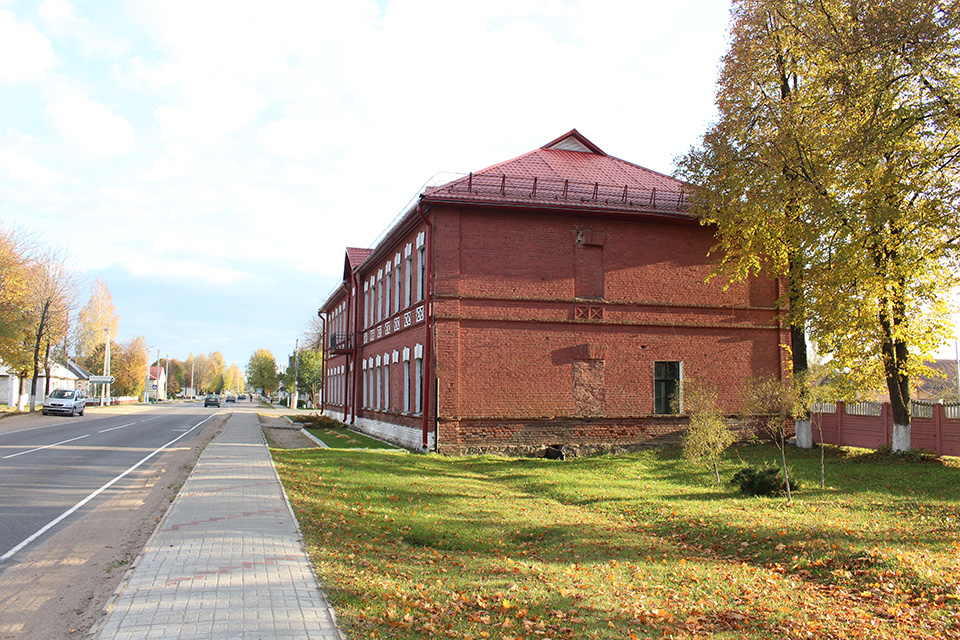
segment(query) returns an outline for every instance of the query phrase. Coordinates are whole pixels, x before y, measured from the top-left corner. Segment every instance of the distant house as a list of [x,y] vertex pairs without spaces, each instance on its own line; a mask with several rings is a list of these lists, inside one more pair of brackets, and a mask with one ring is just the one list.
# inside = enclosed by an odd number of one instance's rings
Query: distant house
[[922,376],[917,381],[915,399],[924,400],[957,402],[960,398],[958,394],[958,385],[957,360],[941,359],[925,363],[940,375],[930,376]]
[[[931,375],[914,376],[909,378],[911,394],[911,399],[926,402],[958,402],[958,396],[957,361],[948,359],[937,359],[939,360],[925,361],[925,365],[935,372]],[[890,403],[890,396],[888,390],[879,390],[863,394],[859,399],[869,402]]]
[[[90,373],[73,361],[68,359],[63,362],[55,362],[50,369],[50,381],[48,390],[45,372],[38,376],[36,402],[42,402],[46,396],[46,392],[58,389],[79,389],[88,394]],[[0,362],[0,402],[12,406],[18,406],[22,408],[28,404],[32,387],[32,377],[24,380],[24,395],[20,396],[21,379]]]
[[89,381],[92,374],[82,366],[72,360],[68,359],[64,363],[65,367],[71,371],[77,378],[77,384],[76,388],[82,390],[85,396],[89,396],[93,390],[93,386]]
[[342,284],[322,303],[327,367],[323,409],[364,431],[405,446],[454,454],[482,452],[532,453],[551,445],[574,445],[588,451],[676,439],[685,427],[683,383],[693,378],[718,387],[724,410],[737,411],[741,388],[749,377],[763,374],[782,379],[789,375],[789,331],[778,303],[784,288],[779,280],[755,278],[725,287],[721,279],[706,280],[713,267],[714,229],[703,226],[688,213],[683,182],[608,155],[574,129],[538,149],[421,193],[418,202],[370,249],[346,248]]
[[167,379],[165,367],[155,365],[150,367],[149,371],[150,389],[150,398],[155,399],[166,399]]

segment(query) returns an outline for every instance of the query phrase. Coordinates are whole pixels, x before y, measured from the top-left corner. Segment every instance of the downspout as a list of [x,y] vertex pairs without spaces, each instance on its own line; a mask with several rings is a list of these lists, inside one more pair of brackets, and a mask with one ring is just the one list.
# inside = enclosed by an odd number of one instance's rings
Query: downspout
[[[428,437],[429,419],[430,379],[431,381],[430,366],[432,358],[432,346],[430,322],[431,318],[432,253],[432,224],[418,200],[417,211],[426,226],[426,235],[425,239],[426,247],[424,312],[425,337],[424,350],[424,377],[422,393],[423,397],[422,438],[422,450],[426,453],[429,449],[429,441]],[[435,406],[435,415],[439,408]]]
[[326,331],[326,319],[323,315],[321,309],[318,309],[317,314],[322,323],[321,332],[321,353],[323,357],[323,374],[321,378],[321,416],[325,411],[325,405],[326,381],[328,374],[328,365],[329,343]]
[[[348,374],[350,362],[350,354],[345,354],[346,363],[345,367],[344,376],[341,386],[342,390],[342,397],[343,417],[342,422],[347,423],[347,401],[349,385]],[[350,298],[351,290],[346,280],[343,285],[346,296],[347,304],[344,320],[343,318],[343,334],[345,338],[350,335],[351,297]]]
[[[356,409],[355,405],[357,396],[358,373],[357,359],[358,359],[360,327],[359,320],[359,298],[358,294],[359,286],[359,275],[355,273],[352,276],[353,291],[352,292],[354,324],[352,339],[352,369],[351,384],[346,386],[350,387],[351,391],[350,418],[350,424],[355,424],[356,414]],[[346,419],[346,404],[345,406],[345,421]]]

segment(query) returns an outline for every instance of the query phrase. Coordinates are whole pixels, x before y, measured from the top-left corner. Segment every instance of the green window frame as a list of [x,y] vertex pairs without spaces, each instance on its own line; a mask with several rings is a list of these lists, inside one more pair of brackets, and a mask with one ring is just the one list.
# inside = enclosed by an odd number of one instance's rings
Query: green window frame
[[654,365],[654,398],[655,402],[654,413],[660,415],[676,415],[681,413],[682,405],[682,362],[676,361],[656,361]]

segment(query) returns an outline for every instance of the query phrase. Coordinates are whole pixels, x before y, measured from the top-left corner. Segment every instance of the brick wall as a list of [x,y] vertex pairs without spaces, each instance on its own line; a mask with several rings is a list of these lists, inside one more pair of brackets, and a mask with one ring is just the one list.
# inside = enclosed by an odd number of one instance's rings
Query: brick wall
[[[724,411],[739,410],[741,387],[750,375],[781,375],[783,333],[775,306],[780,287],[777,281],[755,279],[724,289],[721,280],[706,281],[713,265],[706,254],[714,242],[711,230],[690,222],[642,221],[449,208],[437,212],[436,246],[448,260],[436,260],[437,373],[442,391],[439,418],[462,425],[492,419],[543,420],[587,415],[620,418],[653,415],[653,368],[656,361],[682,361],[685,379],[702,378],[720,387]],[[590,262],[603,265],[603,298],[577,298],[577,280]],[[577,351],[590,347],[604,356],[582,359]],[[603,254],[581,260],[583,247]],[[443,254],[440,246],[460,248]]]
[[[431,435],[436,424],[438,450],[446,454],[480,451],[529,452],[550,444],[574,444],[586,450],[634,447],[641,444],[677,441],[687,422],[683,416],[654,416],[654,362],[682,361],[684,379],[701,378],[719,387],[725,412],[739,410],[741,388],[749,377],[761,374],[783,376],[789,334],[775,305],[783,285],[775,280],[754,279],[724,288],[721,279],[707,280],[714,262],[706,255],[715,242],[711,230],[690,221],[577,215],[439,205],[428,212],[433,221],[432,326],[438,406],[435,412],[429,397],[427,407]],[[418,429],[423,418],[402,413],[402,361],[391,364],[391,410],[377,411],[358,409],[359,422]],[[360,342],[361,359],[425,342],[423,321]],[[391,239],[393,246],[377,248],[384,263],[416,238],[422,227]],[[361,277],[361,283],[383,266],[373,263]],[[392,313],[379,324],[396,319]]]

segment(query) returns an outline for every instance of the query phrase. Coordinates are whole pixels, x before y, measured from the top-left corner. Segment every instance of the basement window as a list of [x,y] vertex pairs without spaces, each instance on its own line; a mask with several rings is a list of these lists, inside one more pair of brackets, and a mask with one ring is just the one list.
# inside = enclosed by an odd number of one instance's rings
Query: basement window
[[681,413],[682,403],[681,383],[682,375],[682,363],[673,361],[659,361],[654,363],[654,398],[655,402],[654,413],[664,415],[674,415]]

